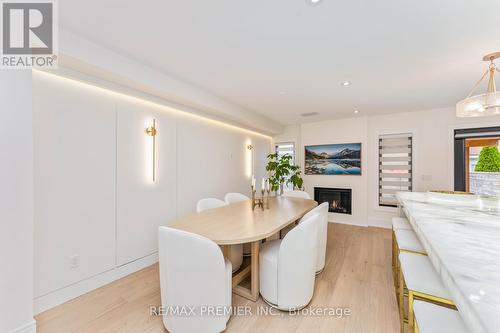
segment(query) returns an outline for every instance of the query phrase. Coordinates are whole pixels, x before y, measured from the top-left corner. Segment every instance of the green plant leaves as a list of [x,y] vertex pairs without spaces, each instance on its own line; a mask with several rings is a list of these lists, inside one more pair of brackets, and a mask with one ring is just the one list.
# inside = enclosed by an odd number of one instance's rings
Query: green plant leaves
[[293,159],[293,156],[289,154],[282,155],[280,159],[277,153],[267,155],[268,162],[266,166],[266,170],[271,174],[269,178],[270,185],[272,191],[278,191],[281,184],[288,183],[286,184],[292,183],[295,188],[301,189],[303,186],[303,180],[301,177],[301,171],[299,166],[291,164],[291,160]]
[[475,172],[500,172],[500,154],[496,146],[492,146],[490,147],[483,147],[480,153],[478,162],[475,167]]

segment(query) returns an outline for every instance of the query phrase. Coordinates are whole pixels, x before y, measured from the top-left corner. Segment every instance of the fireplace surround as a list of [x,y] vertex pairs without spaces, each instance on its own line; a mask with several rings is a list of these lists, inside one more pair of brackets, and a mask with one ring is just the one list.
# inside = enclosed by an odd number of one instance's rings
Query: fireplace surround
[[334,188],[314,187],[314,200],[318,202],[318,204],[325,202],[329,202],[329,212],[335,213],[346,214],[352,215],[352,189],[338,188]]

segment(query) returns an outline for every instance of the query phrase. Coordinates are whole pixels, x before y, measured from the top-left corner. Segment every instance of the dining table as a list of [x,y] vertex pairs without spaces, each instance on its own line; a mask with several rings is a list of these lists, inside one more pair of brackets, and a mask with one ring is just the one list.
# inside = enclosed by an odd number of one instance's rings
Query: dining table
[[[278,234],[281,230],[297,221],[313,208],[317,206],[317,202],[313,200],[292,197],[278,196],[269,198],[263,207],[253,207],[251,200],[243,201],[187,215],[174,222],[171,226],[177,229],[197,234],[206,237],[222,247],[224,256],[229,259],[231,245],[250,243],[251,251],[250,262],[240,268],[232,277],[232,288],[234,293],[245,298],[255,302],[259,297],[259,251],[261,243],[271,236]],[[241,285],[250,276],[250,284]]]

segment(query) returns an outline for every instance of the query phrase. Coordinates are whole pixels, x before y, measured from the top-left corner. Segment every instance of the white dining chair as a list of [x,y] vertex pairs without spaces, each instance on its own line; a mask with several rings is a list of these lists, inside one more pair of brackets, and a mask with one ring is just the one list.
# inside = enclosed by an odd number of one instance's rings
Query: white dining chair
[[203,198],[205,199],[200,199],[197,203],[196,208],[196,212],[201,212],[210,209],[221,207],[227,205],[225,202],[219,199],[215,198]]
[[[299,222],[300,223],[308,219],[311,215],[316,214],[320,215],[319,220],[318,229],[317,246],[318,252],[316,270],[316,274],[320,274],[324,268],[326,261],[327,234],[328,232],[328,218],[329,206],[328,202],[324,202],[319,205],[304,215]],[[281,238],[285,237],[286,234],[296,226],[291,224],[291,226],[284,228],[281,233]]]
[[[235,272],[241,267],[243,260],[243,244],[238,244],[236,245],[230,245],[230,259],[233,268],[233,272]],[[198,201],[196,207],[196,212],[201,212],[210,209],[226,206],[227,204],[226,202],[216,198],[206,198]]]
[[307,192],[298,190],[294,190],[292,191],[288,191],[284,192],[282,196],[287,197],[293,197],[305,199],[311,199],[310,195]]
[[[161,302],[163,309],[163,322],[166,329],[171,333],[184,333],[199,332],[216,333],[224,331],[230,315],[231,303],[232,275],[231,263],[223,257],[221,250],[214,242],[202,236],[168,227],[161,226],[159,230],[159,262],[160,274]],[[210,307],[222,311],[222,315],[214,316],[202,310]],[[188,315],[173,312],[169,310],[183,309],[194,309],[194,314],[188,311]]]
[[243,194],[239,193],[227,193],[225,196],[225,202],[228,204],[236,203],[250,200],[250,198]]
[[[227,193],[225,196],[225,201],[227,204],[231,204],[251,200],[250,198],[243,194],[239,193]],[[244,244],[243,245],[243,256],[247,256],[251,255],[251,247],[250,243],[246,243]]]
[[317,243],[317,248],[318,252],[316,264],[316,274],[321,273],[325,266],[326,252],[327,245],[328,227],[328,222],[329,202],[324,202],[319,205],[307,213],[303,216],[299,223],[305,221],[314,214],[318,214],[319,216],[318,224]]
[[260,291],[263,298],[268,304],[281,310],[288,311],[305,307],[310,301],[313,295],[315,278],[317,251],[317,232],[319,221],[319,214],[314,214],[293,229],[282,239],[265,242],[261,249],[259,258],[260,270]]

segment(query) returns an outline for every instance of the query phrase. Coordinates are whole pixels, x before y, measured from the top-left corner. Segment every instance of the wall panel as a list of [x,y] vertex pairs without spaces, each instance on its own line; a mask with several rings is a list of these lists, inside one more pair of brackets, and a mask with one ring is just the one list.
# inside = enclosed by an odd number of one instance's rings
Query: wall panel
[[[176,219],[176,119],[171,114],[147,104],[125,100],[118,100],[117,105],[117,200],[117,264],[122,265],[157,251],[157,234],[158,226],[166,224]],[[152,124],[153,117],[156,121],[157,134],[156,149],[157,156],[156,171],[156,181],[152,183],[152,138],[146,135],[145,129]]]
[[35,195],[35,297],[43,295],[52,291],[113,268],[115,264],[115,178],[116,155],[115,110],[113,98],[109,95],[64,79],[59,79],[35,72],[33,76]]

